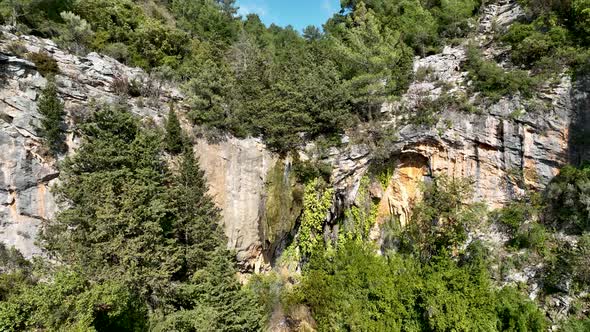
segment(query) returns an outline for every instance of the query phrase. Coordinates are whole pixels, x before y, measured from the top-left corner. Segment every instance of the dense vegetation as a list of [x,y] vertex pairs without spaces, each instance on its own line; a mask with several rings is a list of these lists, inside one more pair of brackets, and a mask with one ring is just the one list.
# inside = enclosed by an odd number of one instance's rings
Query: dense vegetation
[[226,241],[219,225],[219,212],[207,194],[206,182],[190,149],[184,151],[175,170],[170,170],[163,161],[161,134],[144,126],[121,106],[113,105],[95,110],[89,120],[80,127],[84,140],[75,156],[67,158],[61,166],[62,182],[56,189],[57,196],[67,207],[47,224],[42,235],[42,244],[48,255],[61,264],[48,266],[41,263],[32,266],[13,252],[5,250],[6,261],[2,278],[2,301],[0,305],[0,330],[125,330],[142,331],[148,328],[161,331],[184,330],[252,331],[259,329],[261,312],[257,311],[253,296],[242,289],[237,279],[233,254],[226,250]]
[[[172,104],[163,131],[132,116],[123,105],[98,105],[86,120],[73,129],[83,138],[79,150],[60,164],[61,182],[54,191],[65,209],[45,225],[40,244],[52,261],[27,261],[15,250],[0,245],[0,330],[169,331],[255,331],[270,323],[278,307],[290,316],[299,305],[309,308],[319,331],[544,331],[550,322],[539,307],[545,299],[529,300],[519,288],[498,286],[501,279],[515,264],[541,264],[542,296],[557,294],[572,295],[590,291],[589,166],[567,166],[542,194],[531,190],[507,206],[488,215],[482,205],[470,204],[471,184],[466,180],[437,177],[424,187],[424,200],[415,206],[407,228],[390,219],[383,225],[384,241],[378,249],[369,237],[376,222],[376,206],[369,194],[369,178],[362,179],[357,200],[337,221],[339,232],[329,235],[325,223],[333,194],[325,180],[330,170],[296,160],[297,186],[283,180],[284,168],[275,167],[270,196],[290,193],[267,206],[267,219],[292,218],[300,229],[277,266],[302,269],[296,276],[255,276],[246,288],[237,281],[234,259],[219,224],[219,212],[207,194],[207,185],[182,128],[180,120]],[[301,34],[291,27],[265,26],[257,15],[238,17],[235,0],[0,0],[0,22],[12,25],[16,31],[50,38],[73,53],[101,52],[183,86],[191,109],[185,119],[207,128],[211,136],[227,131],[239,137],[260,136],[275,152],[288,153],[313,138],[335,145],[343,131],[359,123],[380,120],[382,103],[398,98],[420,73],[412,74],[412,58],[432,54],[448,44],[458,44],[471,34],[482,2],[475,0],[343,0],[341,11],[328,20],[322,30],[310,25]],[[590,23],[589,0],[521,0],[529,15],[505,31],[498,31],[494,42],[511,47],[508,70],[485,56],[475,45],[468,45],[465,66],[473,91],[492,101],[507,95],[533,96],[537,88],[568,68],[577,75],[588,70]],[[57,157],[64,151],[63,105],[52,77],[60,72],[56,62],[46,53],[28,54],[48,83],[39,100],[40,132],[50,153]],[[474,111],[467,101],[444,95],[440,100],[425,100],[417,105],[409,124],[434,125],[440,108]],[[497,223],[511,239],[501,249],[509,254],[496,258],[482,242],[468,238],[471,232],[488,220]],[[582,298],[572,309],[563,331],[588,330],[590,301]],[[116,77],[112,88],[121,95],[139,96],[145,93],[139,83]],[[393,140],[391,132],[376,132],[370,139],[375,146]],[[385,187],[391,174],[374,174]],[[577,237],[575,243],[561,239],[561,232]],[[18,45],[12,45],[14,53],[21,55]]]
[[128,64],[139,66],[180,82],[188,93],[193,110],[189,117],[196,123],[231,132],[239,136],[251,135],[264,137],[269,146],[282,153],[295,148],[308,138],[338,134],[355,122],[378,118],[381,103],[401,94],[410,81],[413,56],[427,54],[442,46],[445,40],[465,36],[470,30],[470,20],[481,4],[474,0],[433,2],[413,0],[393,1],[344,1],[341,12],[327,22],[323,31],[310,25],[301,35],[291,27],[265,26],[255,14],[240,18],[233,0],[166,1],[98,0],[79,1],[67,0],[3,0],[0,4],[0,19],[17,26],[20,31],[53,38],[63,47],[80,54],[93,50],[108,54]]

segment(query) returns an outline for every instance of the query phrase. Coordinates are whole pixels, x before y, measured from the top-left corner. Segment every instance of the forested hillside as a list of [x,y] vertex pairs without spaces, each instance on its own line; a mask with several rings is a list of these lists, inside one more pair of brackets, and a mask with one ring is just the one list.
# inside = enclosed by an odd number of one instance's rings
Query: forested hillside
[[[82,58],[94,51],[146,72],[158,82],[181,88],[182,106],[170,101],[163,125],[131,113],[130,98],[157,105],[156,87],[128,77],[115,76],[109,89],[119,97],[111,103],[89,102],[84,110],[64,111],[67,103],[59,94],[60,65],[44,50],[32,52],[16,37],[0,57],[25,59],[46,81],[34,103],[41,118],[37,125],[46,157],[59,163],[59,182],[51,189],[58,201],[60,212],[44,221],[37,242],[43,253],[27,261],[16,249],[0,244],[0,331],[586,331],[590,330],[590,171],[587,126],[579,113],[569,128],[545,128],[564,133],[569,166],[541,157],[555,174],[545,187],[524,163],[504,180],[518,188],[507,202],[485,201],[478,180],[434,172],[431,161],[424,161],[428,174],[411,175],[420,180],[402,221],[399,216],[384,218],[381,203],[395,179],[392,147],[402,130],[432,132],[441,137],[454,125],[445,114],[471,119],[491,113],[499,102],[516,100],[524,108],[512,109],[503,121],[530,125],[530,131],[543,135],[524,115],[552,107],[552,93],[566,82],[586,82],[590,69],[590,0],[480,0],[341,0],[341,9],[322,26],[296,31],[291,27],[265,26],[256,14],[240,17],[234,0],[0,0],[0,21],[11,36],[31,35],[53,40],[58,47]],[[213,144],[230,135],[237,138],[258,137],[281,162],[269,169],[260,234],[264,234],[263,253],[268,264],[266,271],[239,271],[221,222],[223,212],[216,206],[195,150],[195,131]],[[364,147],[370,156],[367,168],[350,166],[363,172],[350,203],[338,196],[334,171],[326,160],[349,143]],[[448,53],[448,48],[461,49],[465,56],[453,70],[463,72],[464,85],[436,76],[435,67],[416,67],[417,60]],[[517,12],[507,25],[494,21],[482,32],[484,10],[507,4]],[[433,83],[438,96],[416,96],[416,85]],[[479,136],[477,156],[494,148]],[[9,123],[14,119],[1,112],[0,121]]]

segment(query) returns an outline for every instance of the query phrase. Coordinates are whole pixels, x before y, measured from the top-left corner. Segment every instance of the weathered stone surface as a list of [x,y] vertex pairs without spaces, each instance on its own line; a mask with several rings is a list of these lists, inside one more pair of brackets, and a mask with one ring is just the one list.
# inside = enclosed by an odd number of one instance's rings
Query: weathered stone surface
[[[132,111],[142,119],[162,123],[171,101],[178,102],[177,109],[183,110],[182,94],[178,89],[159,81],[137,68],[129,68],[111,58],[94,53],[79,57],[60,50],[52,41],[29,36],[17,36],[4,29],[5,40],[0,40],[0,103],[0,161],[0,241],[16,246],[28,257],[40,252],[34,244],[36,234],[43,221],[53,216],[58,209],[50,189],[59,175],[55,160],[46,156],[38,132],[39,115],[37,111],[37,103],[40,92],[48,82],[37,72],[34,63],[9,53],[7,44],[19,40],[29,52],[45,51],[58,62],[60,74],[56,76],[59,93],[64,102],[69,130],[74,127],[75,123],[86,116],[90,104],[114,102],[121,98],[112,88],[112,82],[116,79],[136,80],[153,87],[149,96],[125,99]],[[263,215],[267,172],[278,158],[265,149],[260,140],[229,138],[219,143],[209,144],[203,139],[195,139],[195,150],[208,179],[212,196],[222,211],[224,227],[229,240],[229,247],[236,250],[243,268],[249,270],[261,265],[263,247],[260,232],[260,220]],[[68,152],[73,154],[80,140],[73,132],[68,132],[67,143],[70,148]],[[192,129],[185,123],[188,132]]]
[[269,152],[258,139],[241,139],[229,138],[217,144],[210,144],[203,140],[199,140],[195,147],[195,152],[199,157],[201,166],[205,171],[210,187],[210,192],[216,203],[222,210],[223,220],[230,247],[238,251],[238,259],[244,267],[250,269],[254,267],[261,255],[263,246],[260,231],[260,221],[264,211],[264,203],[266,184],[266,177],[270,168],[275,164],[277,157]]
[[[372,190],[373,197],[379,200],[379,220],[395,217],[403,224],[407,223],[413,203],[420,198],[419,183],[433,175],[442,174],[458,177],[468,177],[474,180],[477,200],[486,200],[492,207],[504,204],[522,191],[521,176],[528,186],[543,187],[569,159],[585,157],[590,149],[580,144],[572,153],[572,131],[588,130],[590,84],[584,80],[572,83],[566,75],[558,83],[545,85],[531,101],[518,97],[504,98],[490,106],[480,108],[478,114],[444,110],[439,115],[440,121],[430,128],[405,125],[399,109],[411,110],[423,98],[435,99],[446,93],[467,96],[472,103],[475,98],[467,93],[470,83],[462,65],[466,58],[464,46],[444,47],[440,54],[415,59],[414,70],[428,73],[420,82],[414,82],[399,103],[385,104],[382,111],[393,114],[394,121],[388,124],[397,127],[398,138],[391,146],[392,180],[384,190]],[[19,39],[30,52],[45,51],[57,60],[61,72],[57,77],[58,88],[67,112],[69,154],[73,153],[80,140],[71,129],[79,119],[84,118],[90,105],[102,102],[113,102],[121,98],[112,87],[113,80],[124,78],[137,80],[153,87],[148,96],[126,99],[133,113],[145,120],[161,124],[171,101],[177,102],[180,110],[184,110],[182,92],[135,68],[129,68],[108,57],[93,53],[80,57],[61,51],[53,42],[30,36],[17,36],[3,30],[4,40],[0,40],[0,150],[0,241],[15,245],[28,256],[39,253],[33,243],[38,227],[58,209],[49,189],[59,174],[55,166],[56,161],[46,156],[37,132],[38,122],[37,101],[46,81],[36,70],[34,64],[9,52],[8,44]],[[196,153],[209,181],[212,196],[223,212],[223,221],[230,248],[235,249],[244,269],[255,270],[264,264],[262,252],[266,246],[262,234],[266,194],[267,174],[278,158],[267,150],[258,139],[230,139],[214,144],[194,137]],[[354,144],[355,138],[351,133],[343,138],[341,147],[331,149],[324,161],[332,165],[331,185],[334,189],[334,203],[327,220],[332,223],[348,207],[354,204],[362,177],[367,173],[372,159],[370,147]],[[492,59],[507,50],[493,45],[493,29],[505,28],[526,15],[514,0],[500,0],[484,6],[476,40],[487,58]],[[310,144],[301,154],[301,159],[317,159]],[[372,233],[378,238],[379,228]]]
[[[535,98],[527,100],[518,96],[501,99],[490,106],[479,106],[477,114],[443,109],[437,116],[441,119],[432,127],[404,125],[404,119],[424,98],[435,100],[443,94],[458,96],[469,96],[468,101],[475,102],[468,90],[469,83],[467,73],[462,70],[462,64],[466,59],[464,46],[445,47],[442,53],[415,60],[414,70],[428,74],[421,81],[412,83],[400,102],[385,106],[383,111],[397,114],[403,109],[403,116],[396,116],[396,122],[399,129],[399,139],[391,153],[394,158],[391,167],[395,168],[393,179],[380,204],[380,216],[384,219],[389,212],[403,223],[407,219],[416,191],[416,182],[419,177],[441,174],[473,179],[475,188],[475,200],[484,201],[492,208],[501,206],[523,192],[522,183],[532,187],[543,188],[558,172],[559,168],[569,162],[570,128],[574,114],[587,118],[588,92],[587,84],[572,84],[569,76],[563,75],[557,83],[549,83],[537,90]],[[491,23],[504,27],[524,17],[524,12],[514,0],[500,0],[485,6],[479,25],[480,46],[489,53],[503,52],[483,42],[493,39]],[[404,160],[414,160],[409,166]],[[417,159],[424,162],[416,164]]]

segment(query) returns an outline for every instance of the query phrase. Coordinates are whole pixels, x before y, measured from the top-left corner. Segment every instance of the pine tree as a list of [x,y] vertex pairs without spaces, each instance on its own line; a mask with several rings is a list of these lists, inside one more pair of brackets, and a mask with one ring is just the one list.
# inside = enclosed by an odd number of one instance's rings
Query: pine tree
[[192,149],[186,149],[182,154],[177,174],[173,179],[168,198],[174,210],[175,220],[173,227],[173,237],[182,251],[179,271],[175,275],[174,280],[181,283],[176,288],[177,292],[173,296],[173,304],[185,310],[171,313],[155,328],[159,331],[191,327],[198,330],[204,327],[209,330],[222,331],[256,331],[260,329],[262,317],[252,296],[243,290],[236,277],[235,256],[226,249],[227,240],[220,225],[220,212],[209,195],[204,173],[200,168]]
[[392,96],[400,93],[408,83],[413,54],[412,50],[403,43],[401,33],[382,26],[374,11],[369,8],[369,10],[361,0],[346,21],[337,26],[336,30],[330,37],[331,46],[337,62],[352,94],[352,101],[357,111],[364,117],[370,119],[377,114],[383,102]]
[[171,153],[179,153],[183,150],[185,142],[181,126],[178,118],[174,109],[171,104],[166,124],[166,131],[165,138],[166,150]]
[[136,119],[126,110],[109,107],[94,114],[90,122],[81,127],[84,140],[77,153],[65,161],[62,168],[61,184],[56,190],[57,198],[68,206],[49,222],[44,232],[45,246],[49,254],[66,264],[81,267],[90,280],[98,281],[116,279],[139,291],[143,298],[158,296],[162,294],[172,276],[178,269],[182,252],[169,235],[169,229],[173,223],[171,210],[166,199],[165,175],[166,171],[160,159],[160,144],[157,135],[143,130]]
[[46,145],[53,154],[63,153],[66,149],[63,125],[63,119],[65,115],[63,103],[59,99],[57,93],[57,89],[54,78],[50,77],[47,82],[46,86],[43,90],[38,105],[38,112],[42,115],[40,133],[43,138]]
[[175,212],[174,237],[183,250],[183,262],[180,271],[184,276],[179,279],[186,279],[196,271],[205,267],[209,256],[217,247],[226,247],[226,240],[219,224],[220,218],[220,212],[209,195],[204,173],[200,168],[191,148],[185,150],[181,158],[178,174],[174,177],[169,194],[170,200]]
[[193,281],[196,286],[196,290],[198,302],[205,304],[214,309],[217,314],[215,321],[219,331],[233,331],[237,332],[244,331],[259,331],[262,318],[262,310],[258,306],[255,299],[252,294],[243,289],[236,277],[235,259],[231,252],[223,248],[219,247],[213,252],[210,260],[205,268],[193,277]]

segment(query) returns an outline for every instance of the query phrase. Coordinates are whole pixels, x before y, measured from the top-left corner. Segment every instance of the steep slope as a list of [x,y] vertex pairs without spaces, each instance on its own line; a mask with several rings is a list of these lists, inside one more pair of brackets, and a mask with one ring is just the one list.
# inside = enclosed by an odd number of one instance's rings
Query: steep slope
[[[371,184],[371,196],[379,201],[378,222],[394,218],[405,224],[412,207],[420,196],[419,183],[437,174],[473,178],[477,199],[497,208],[521,193],[524,185],[543,188],[565,163],[585,154],[583,147],[572,149],[570,128],[576,128],[575,118],[585,119],[590,87],[581,81],[572,82],[567,74],[560,77],[557,83],[546,83],[533,99],[519,97],[503,98],[491,104],[477,106],[468,112],[445,106],[439,98],[450,95],[468,104],[474,103],[477,96],[471,93],[468,76],[463,67],[466,58],[465,45],[474,41],[488,59],[501,59],[505,49],[497,48],[492,41],[493,29],[504,29],[524,14],[515,1],[502,0],[484,7],[476,36],[462,45],[445,47],[440,54],[415,59],[414,72],[428,73],[413,83],[400,101],[384,106],[383,112],[391,115],[392,120],[381,125],[396,128],[397,137],[388,143],[386,167],[389,171],[384,188]],[[81,58],[62,51],[51,41],[29,36],[16,36],[3,27],[0,42],[0,133],[2,181],[0,185],[0,219],[0,240],[15,246],[29,256],[40,253],[34,243],[38,229],[58,208],[49,188],[60,180],[56,161],[45,154],[38,133],[39,114],[36,109],[39,93],[46,83],[34,64],[15,52],[19,43],[29,52],[46,52],[57,61],[61,72],[57,77],[59,92],[68,114],[68,153],[74,153],[78,139],[74,127],[96,103],[125,100],[142,119],[161,124],[172,102],[184,111],[182,93],[167,83],[138,69],[127,67],[108,57],[93,53]],[[236,250],[244,271],[268,269],[296,231],[299,210],[293,209],[294,215],[269,221],[267,204],[277,197],[269,197],[270,173],[277,167],[282,168],[282,180],[290,184],[291,157],[282,158],[268,151],[258,139],[238,139],[230,137],[211,144],[201,137],[199,128],[192,128],[185,122],[185,129],[191,133],[195,149],[208,178],[212,195],[223,211],[223,220],[230,247]],[[332,166],[331,185],[335,190],[326,229],[337,234],[336,225],[344,210],[354,205],[363,178],[374,163],[373,151],[366,145],[356,143],[355,131],[342,139],[342,145],[329,150],[327,156],[316,155],[313,143],[300,153],[300,160],[321,159]],[[407,119],[420,112],[426,102],[440,103],[431,125],[410,124]],[[134,81],[141,82],[140,93],[128,95],[129,85]],[[381,237],[378,225],[372,229],[372,237],[377,240]]]

